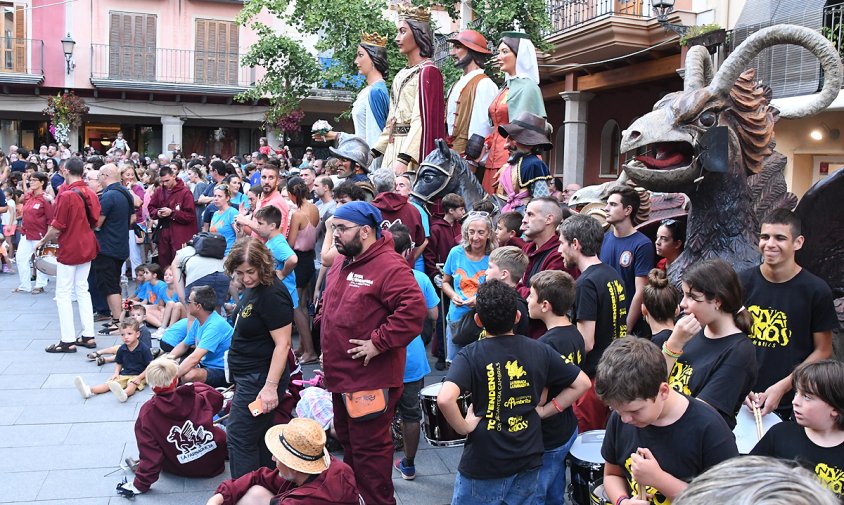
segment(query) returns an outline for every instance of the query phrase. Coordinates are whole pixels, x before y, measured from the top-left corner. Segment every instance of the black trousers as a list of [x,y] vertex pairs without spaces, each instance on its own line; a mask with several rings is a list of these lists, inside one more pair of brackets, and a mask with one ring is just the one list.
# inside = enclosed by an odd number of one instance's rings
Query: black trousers
[[[228,422],[226,426],[231,475],[234,480],[261,467],[275,468],[271,454],[264,442],[264,436],[267,430],[273,425],[274,411],[254,417],[249,411],[248,405],[255,400],[264,385],[267,378],[268,370],[260,372],[245,374],[231,374],[235,387]],[[276,391],[280,401],[283,397],[289,383],[289,371],[286,366]]]

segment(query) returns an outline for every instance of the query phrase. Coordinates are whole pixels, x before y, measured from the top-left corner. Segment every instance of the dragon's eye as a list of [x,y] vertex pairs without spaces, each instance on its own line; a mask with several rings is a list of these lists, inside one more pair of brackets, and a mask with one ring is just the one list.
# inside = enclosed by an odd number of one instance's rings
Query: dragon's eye
[[698,121],[701,126],[708,128],[714,126],[717,122],[717,117],[716,113],[710,110],[707,110],[700,114]]

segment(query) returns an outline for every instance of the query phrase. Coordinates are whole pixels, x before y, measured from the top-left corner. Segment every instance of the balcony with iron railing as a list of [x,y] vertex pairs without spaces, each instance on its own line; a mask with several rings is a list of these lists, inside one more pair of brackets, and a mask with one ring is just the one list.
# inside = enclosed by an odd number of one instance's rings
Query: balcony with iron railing
[[565,30],[571,29],[594,20],[610,16],[627,16],[647,19],[653,17],[651,4],[649,0],[548,0],[548,9],[552,27],[546,35],[550,37]]
[[824,9],[822,34],[831,41],[844,60],[844,3],[840,3],[834,5],[826,6]]
[[0,54],[0,84],[5,85],[11,84],[24,85],[38,85],[44,80],[44,42],[39,39],[31,39],[7,37],[1,37],[0,42],[2,46],[2,54]]
[[91,83],[98,88],[141,91],[230,95],[241,93],[253,85],[259,76],[257,69],[242,66],[241,61],[243,54],[148,47],[91,44]]

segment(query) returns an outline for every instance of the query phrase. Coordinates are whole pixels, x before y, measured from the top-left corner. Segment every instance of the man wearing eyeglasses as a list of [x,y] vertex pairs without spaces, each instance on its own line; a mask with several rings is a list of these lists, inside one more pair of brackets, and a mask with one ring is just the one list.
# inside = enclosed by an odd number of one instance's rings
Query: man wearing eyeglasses
[[[326,387],[332,394],[335,429],[344,448],[344,459],[352,468],[366,503],[393,503],[392,465],[393,447],[390,432],[390,425],[403,388],[406,347],[421,331],[427,310],[422,293],[406,260],[395,252],[391,236],[380,228],[381,212],[369,202],[353,201],[337,207],[330,228],[339,254],[328,272],[321,313],[325,380]],[[362,392],[374,397],[382,394],[383,406],[370,419],[354,418],[344,399],[347,394]]]

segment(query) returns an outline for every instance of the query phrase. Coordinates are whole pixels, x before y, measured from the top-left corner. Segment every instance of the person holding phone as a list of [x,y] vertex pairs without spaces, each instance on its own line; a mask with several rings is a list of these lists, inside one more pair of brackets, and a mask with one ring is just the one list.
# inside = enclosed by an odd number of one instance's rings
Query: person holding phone
[[272,412],[276,409],[288,386],[290,370],[285,366],[290,349],[293,317],[293,304],[290,294],[275,273],[273,255],[259,239],[248,237],[236,241],[225,261],[226,273],[235,278],[245,287],[236,311],[236,317],[227,360],[230,380],[235,386],[227,428],[231,475],[234,479],[263,467],[274,468],[272,455],[263,442],[264,435],[273,423]]

